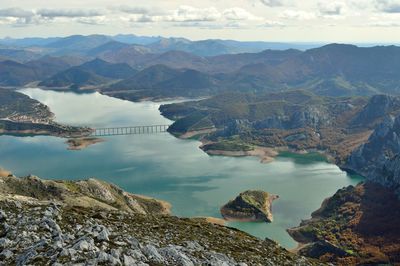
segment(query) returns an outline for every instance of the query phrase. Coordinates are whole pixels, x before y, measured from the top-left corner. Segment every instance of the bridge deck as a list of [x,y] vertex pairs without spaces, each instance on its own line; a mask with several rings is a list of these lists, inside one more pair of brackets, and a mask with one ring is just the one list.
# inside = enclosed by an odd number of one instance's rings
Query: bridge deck
[[169,126],[170,125],[152,125],[148,126],[142,126],[122,127],[100,128],[94,130],[91,136],[97,137],[106,136],[123,135],[144,134],[149,134],[166,132]]

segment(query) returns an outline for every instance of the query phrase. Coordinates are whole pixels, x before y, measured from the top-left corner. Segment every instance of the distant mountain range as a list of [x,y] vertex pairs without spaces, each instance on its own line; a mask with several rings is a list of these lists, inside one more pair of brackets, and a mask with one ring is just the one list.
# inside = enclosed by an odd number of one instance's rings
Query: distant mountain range
[[[249,52],[241,53],[241,49],[261,49],[267,47],[270,43],[254,42],[249,43],[243,42],[214,40],[198,41],[194,42],[183,38],[139,37],[132,35],[122,35],[114,36],[96,35],[84,36],[77,35],[63,38],[40,39],[2,40],[4,48],[0,48],[0,86],[23,86],[33,82],[39,82],[40,86],[52,87],[75,88],[91,87],[119,97],[134,100],[145,98],[156,98],[186,96],[207,96],[229,91],[258,93],[294,89],[303,89],[311,91],[318,95],[333,96],[370,95],[379,93],[400,94],[400,47],[392,46],[359,47],[345,44],[332,44],[303,51],[298,49],[274,50],[268,49],[253,53]],[[209,53],[218,55],[208,56],[200,55]],[[26,46],[30,44],[37,46]]]

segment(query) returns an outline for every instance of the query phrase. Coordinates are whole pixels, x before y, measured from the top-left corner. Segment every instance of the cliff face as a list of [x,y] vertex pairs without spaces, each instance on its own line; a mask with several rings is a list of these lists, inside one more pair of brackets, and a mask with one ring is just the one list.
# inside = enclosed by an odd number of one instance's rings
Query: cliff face
[[386,187],[399,190],[400,186],[400,116],[395,117],[391,116],[387,116],[383,122],[379,125],[377,127],[369,138],[367,142],[352,152],[344,167],[345,168],[361,174],[371,181],[379,183]]
[[400,201],[394,191],[374,183],[367,183],[341,189],[330,198],[326,199],[319,210],[312,214],[312,219],[303,221],[299,227],[288,230],[289,234],[297,241],[303,244],[298,253],[338,265],[400,265],[400,235],[399,231],[400,217]]
[[57,181],[43,180],[33,176],[19,178],[2,172],[0,181],[0,264],[9,265],[140,265],[180,265],[184,266],[209,265],[245,266],[250,265],[323,265],[321,263],[290,253],[272,241],[258,239],[240,231],[207,222],[203,219],[180,218],[167,215],[170,207],[167,203],[153,199],[128,193],[113,185],[94,179],[79,181]]

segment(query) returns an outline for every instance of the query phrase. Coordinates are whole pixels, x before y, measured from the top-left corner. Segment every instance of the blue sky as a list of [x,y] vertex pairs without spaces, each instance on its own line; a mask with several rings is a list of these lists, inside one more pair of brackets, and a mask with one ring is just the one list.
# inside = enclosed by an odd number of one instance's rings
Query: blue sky
[[228,1],[216,0],[188,1],[174,0],[153,0],[139,1],[125,0],[121,1],[101,0],[59,0],[55,1],[33,0],[0,0],[0,37],[64,36],[74,34],[108,34],[131,33],[142,35],[156,35],[182,37],[193,39],[221,38],[226,39],[276,41],[369,42],[400,42],[400,0],[348,0],[344,1],[314,0],[234,0]]

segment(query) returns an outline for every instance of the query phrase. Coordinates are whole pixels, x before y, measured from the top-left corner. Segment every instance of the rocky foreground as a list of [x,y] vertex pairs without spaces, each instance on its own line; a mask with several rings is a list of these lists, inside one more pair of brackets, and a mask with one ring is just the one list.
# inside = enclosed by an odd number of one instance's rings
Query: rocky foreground
[[46,181],[33,176],[22,178],[11,176],[0,178],[0,265],[210,265],[320,265],[322,264],[293,254],[269,240],[260,240],[240,231],[207,222],[203,219],[188,219],[169,216],[169,205],[165,202],[127,193],[115,186],[93,179],[85,181]]

